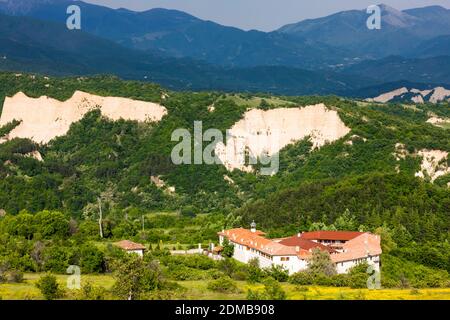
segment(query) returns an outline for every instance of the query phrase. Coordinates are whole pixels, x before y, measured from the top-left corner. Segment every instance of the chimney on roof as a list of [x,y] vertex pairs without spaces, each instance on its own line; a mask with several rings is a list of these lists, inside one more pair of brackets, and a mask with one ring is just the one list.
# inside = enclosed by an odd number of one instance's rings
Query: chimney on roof
[[256,224],[254,220],[253,221],[250,226],[251,226],[251,232],[255,233],[256,231]]

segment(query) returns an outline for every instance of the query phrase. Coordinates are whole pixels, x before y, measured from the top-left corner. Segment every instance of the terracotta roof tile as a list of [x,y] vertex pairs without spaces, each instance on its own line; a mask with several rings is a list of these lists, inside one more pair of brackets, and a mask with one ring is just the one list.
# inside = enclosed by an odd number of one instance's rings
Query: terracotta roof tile
[[364,233],[359,236],[345,243],[343,247],[344,252],[330,255],[332,260],[334,263],[353,260],[364,258],[368,256],[373,256],[380,255],[382,252],[380,243],[381,241],[380,236],[368,233]]
[[113,244],[125,250],[145,250],[146,248],[144,245],[127,240],[123,240]]
[[288,238],[282,239],[279,243],[287,246],[296,247],[298,246],[302,249],[309,251],[310,249],[317,248],[324,251],[330,252],[331,253],[336,251],[332,248],[310,240],[304,239],[298,236],[293,236]]
[[252,232],[249,230],[241,228],[232,229],[217,233],[220,235],[223,235],[231,241],[260,251],[264,253],[272,256],[277,255],[297,255],[298,253],[294,247],[289,247],[281,244],[274,241],[261,236],[265,233],[260,231]]
[[338,241],[336,240],[347,241],[353,239],[363,234],[362,232],[350,231],[314,231],[310,232],[305,232],[301,234],[302,239],[313,240],[333,240]]

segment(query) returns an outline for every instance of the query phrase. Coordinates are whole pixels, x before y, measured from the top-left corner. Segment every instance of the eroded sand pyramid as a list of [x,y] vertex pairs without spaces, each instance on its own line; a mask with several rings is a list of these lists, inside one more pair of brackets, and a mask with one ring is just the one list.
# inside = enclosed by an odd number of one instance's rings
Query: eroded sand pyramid
[[45,96],[37,98],[31,98],[20,92],[12,97],[6,97],[0,119],[0,127],[14,120],[19,120],[23,122],[9,133],[9,140],[16,137],[27,138],[39,143],[46,143],[56,137],[65,135],[68,131],[71,124],[82,119],[86,113],[96,108],[100,108],[102,115],[112,120],[117,120],[122,119],[140,121],[151,121],[156,122],[160,120],[167,112],[166,108],[156,103],[141,101],[118,97],[103,97],[79,91],[76,91],[71,98],[65,101],[61,101]]
[[244,118],[233,125],[233,127],[229,130],[230,140],[226,141],[226,144],[218,143],[215,150],[218,157],[228,170],[238,169],[250,172],[251,168],[243,164],[244,153],[247,152],[251,155],[257,157],[263,154],[272,155],[278,152],[286,146],[309,136],[315,148],[321,147],[327,142],[333,142],[343,137],[349,133],[350,129],[343,122],[336,111],[328,109],[324,104],[320,104],[299,108],[281,108],[265,111],[258,109],[253,109],[245,113]]

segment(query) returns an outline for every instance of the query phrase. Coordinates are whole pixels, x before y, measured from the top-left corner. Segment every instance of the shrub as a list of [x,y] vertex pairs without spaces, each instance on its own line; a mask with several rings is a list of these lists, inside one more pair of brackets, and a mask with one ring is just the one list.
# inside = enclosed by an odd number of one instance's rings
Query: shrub
[[349,284],[350,288],[356,289],[359,288],[367,288],[367,283],[369,276],[368,274],[364,273],[354,273],[356,274],[351,274],[349,277]]
[[98,249],[98,248],[90,244],[86,244],[81,247],[80,252],[80,266],[83,273],[96,273],[104,271],[104,256],[103,252]]
[[250,300],[286,300],[287,298],[286,292],[283,290],[281,286],[276,280],[269,278],[264,283],[264,290],[262,291],[254,291],[250,289],[249,289],[247,293],[247,299]]
[[314,283],[314,276],[310,273],[305,271],[301,271],[296,273],[291,276],[290,275],[289,281],[290,283],[298,285],[313,285]]
[[315,248],[312,253],[312,256],[308,263],[308,271],[314,274],[323,274],[329,276],[336,274],[336,270],[328,252],[323,251],[319,249]]
[[449,273],[445,270],[433,269],[401,258],[388,255],[383,255],[382,283],[384,287],[395,287],[408,288],[412,287],[416,288],[433,287],[445,287],[449,281]]
[[235,273],[238,269],[238,265],[236,261],[236,260],[230,258],[226,258],[219,261],[217,266],[219,270],[226,274],[226,275],[231,277],[233,273]]
[[55,273],[64,274],[70,264],[69,261],[72,254],[69,248],[58,246],[56,245],[51,247],[46,247],[43,252],[44,259],[43,264],[43,269],[46,271],[50,271]]
[[238,271],[234,272],[231,276],[234,280],[240,281],[244,281],[247,280],[248,276],[248,274],[246,272],[242,271]]
[[62,292],[60,289],[55,276],[49,274],[40,278],[36,284],[36,287],[39,289],[46,300],[53,300],[61,297],[62,296]]
[[368,284],[369,275],[367,272],[369,265],[366,263],[361,263],[349,269],[348,278],[348,283],[351,288],[367,288]]
[[105,300],[107,295],[107,292],[105,288],[96,286],[89,282],[88,282],[82,286],[78,299],[83,300]]
[[227,277],[221,277],[221,278],[209,282],[207,288],[212,291],[224,293],[235,293],[239,291],[234,281],[231,279]]
[[337,274],[329,276],[322,274],[314,274],[310,272],[306,271],[301,271],[303,272],[298,272],[289,277],[289,282],[298,285],[314,285],[327,286],[344,287],[349,285],[349,276],[345,274]]
[[289,279],[289,275],[288,270],[284,269],[282,266],[276,265],[272,265],[271,267],[264,270],[267,275],[267,276],[271,277],[276,280],[280,282],[285,282]]
[[59,237],[66,237],[69,233],[69,221],[63,213],[55,211],[45,211],[40,212],[36,214],[34,218],[36,226],[36,230],[40,232],[44,238]]
[[186,206],[182,208],[180,212],[181,216],[192,218],[195,218],[198,212],[198,209],[193,206]]
[[19,283],[23,282],[23,272],[22,272],[18,270],[10,270],[7,274],[7,281],[11,283]]
[[202,270],[208,270],[216,268],[216,262],[204,255],[194,254],[196,255],[189,255],[167,256],[160,259],[161,263],[168,266],[175,265],[173,264],[179,265],[183,265],[187,267]]
[[131,222],[127,221],[123,221],[116,226],[112,229],[112,233],[115,238],[127,238],[134,237],[138,232],[138,228]]
[[221,253],[222,256],[227,258],[231,258],[234,254],[234,245],[230,244],[231,243],[227,240],[229,239],[224,239],[222,246],[223,246],[223,249]]
[[116,281],[112,289],[113,294],[121,299],[128,300],[136,300],[141,299],[146,292],[157,290],[163,283],[162,273],[159,265],[160,264],[154,261],[148,263],[138,256],[133,254],[124,256],[125,257],[114,264],[114,277]]
[[285,292],[282,288],[280,284],[276,281],[272,279],[269,279],[265,281],[264,286],[264,291],[269,300],[286,300],[287,296]]
[[259,266],[259,260],[258,258],[254,258],[249,260],[247,265],[248,275],[248,279],[247,277],[248,282],[252,283],[261,282],[264,277],[264,273]]
[[211,277],[210,273],[205,271],[191,268],[184,266],[185,265],[170,264],[165,270],[166,276],[173,280],[180,281],[184,281],[203,280],[210,279]]
[[348,275],[344,274],[337,274],[332,276],[331,277],[331,285],[337,287],[344,287],[349,286],[349,279]]

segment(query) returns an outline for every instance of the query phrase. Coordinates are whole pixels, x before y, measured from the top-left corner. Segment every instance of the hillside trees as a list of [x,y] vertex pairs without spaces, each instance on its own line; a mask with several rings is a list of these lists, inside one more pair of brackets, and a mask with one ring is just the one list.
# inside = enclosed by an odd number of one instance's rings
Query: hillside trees
[[153,262],[147,263],[137,255],[132,254],[126,256],[115,264],[115,274],[116,282],[112,291],[121,299],[128,300],[137,300],[146,292],[154,290],[160,287],[162,283],[161,272],[157,263]]

